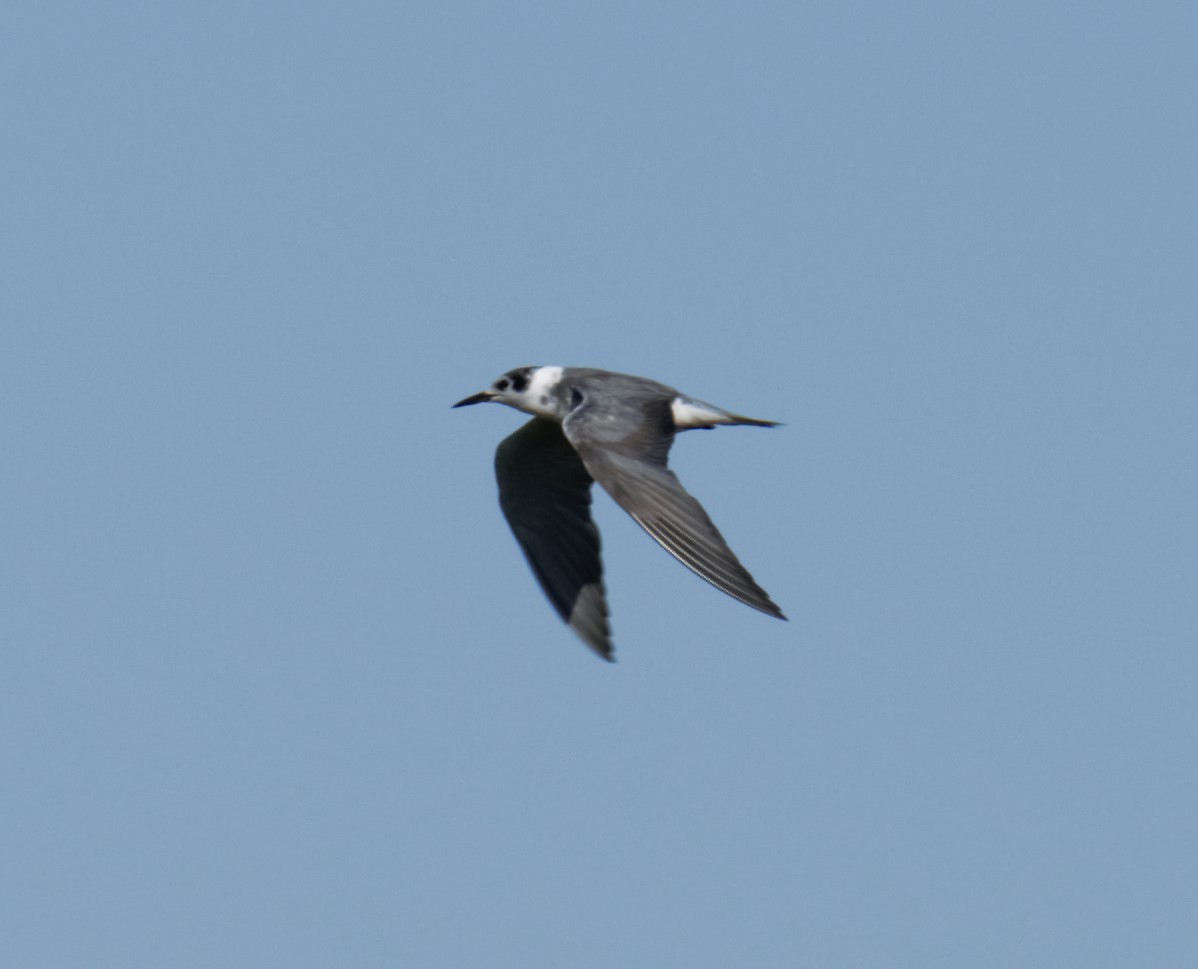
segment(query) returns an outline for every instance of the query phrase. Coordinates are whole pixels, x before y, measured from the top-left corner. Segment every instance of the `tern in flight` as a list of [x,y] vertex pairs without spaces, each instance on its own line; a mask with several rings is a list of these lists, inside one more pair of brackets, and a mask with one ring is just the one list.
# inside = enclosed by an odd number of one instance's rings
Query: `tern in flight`
[[685,490],[666,462],[677,431],[726,425],[776,426],[777,422],[749,418],[723,410],[648,379],[596,369],[542,366],[511,369],[489,387],[452,405],[458,407],[491,401],[534,415],[532,419],[500,443],[495,460],[501,508],[538,582],[560,616],[591,649],[610,662],[613,657],[598,530],[590,515],[591,484],[597,481],[648,534],[682,563],[717,588],[753,608],[779,619],[787,618],[735,556],[698,501]]

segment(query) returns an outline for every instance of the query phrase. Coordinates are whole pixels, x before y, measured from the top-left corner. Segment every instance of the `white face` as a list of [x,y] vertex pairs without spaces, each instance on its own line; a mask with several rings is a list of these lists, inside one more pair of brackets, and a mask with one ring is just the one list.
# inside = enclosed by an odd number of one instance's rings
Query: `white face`
[[491,386],[491,392],[495,394],[494,400],[533,415],[561,419],[560,405],[553,391],[561,379],[563,367],[555,366],[518,368],[503,375]]

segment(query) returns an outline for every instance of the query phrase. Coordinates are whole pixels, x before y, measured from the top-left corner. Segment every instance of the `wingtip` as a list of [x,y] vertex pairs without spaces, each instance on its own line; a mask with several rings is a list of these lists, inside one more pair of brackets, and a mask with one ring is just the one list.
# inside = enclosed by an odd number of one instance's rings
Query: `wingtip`
[[594,641],[580,635],[585,645],[601,659],[612,664],[616,662],[613,645],[609,639],[605,639],[601,641]]
[[600,642],[591,640],[579,634],[579,637],[590,650],[598,657],[608,663],[616,663],[613,644],[608,640]]
[[[757,611],[770,617],[785,621],[789,621],[788,617],[781,610],[762,590],[758,589],[761,593],[760,597],[752,598],[736,595],[732,596]],[[726,592],[729,590],[720,590]]]

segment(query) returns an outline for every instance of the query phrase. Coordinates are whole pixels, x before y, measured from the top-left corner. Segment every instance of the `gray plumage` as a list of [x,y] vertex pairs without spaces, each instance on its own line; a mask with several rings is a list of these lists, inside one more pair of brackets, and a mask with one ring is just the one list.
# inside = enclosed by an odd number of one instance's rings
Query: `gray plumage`
[[599,532],[590,514],[592,481],[597,481],[658,543],[699,576],[746,605],[779,619],[786,618],[738,560],[699,503],[683,487],[666,462],[677,431],[726,424],[775,426],[775,422],[747,418],[682,395],[668,386],[639,377],[585,368],[530,367],[509,371],[488,389],[459,402],[454,407],[494,400],[535,415],[532,419],[503,441],[497,450],[495,465],[502,510],[536,578],[559,615],[599,655],[610,660],[613,652],[601,562]]

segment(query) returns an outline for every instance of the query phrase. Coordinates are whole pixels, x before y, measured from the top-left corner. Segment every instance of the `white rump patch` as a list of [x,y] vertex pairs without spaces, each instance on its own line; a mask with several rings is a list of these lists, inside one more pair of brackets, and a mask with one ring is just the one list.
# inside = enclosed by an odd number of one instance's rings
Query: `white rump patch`
[[708,427],[712,425],[730,423],[733,417],[727,412],[706,403],[680,395],[674,398],[671,405],[673,419],[677,428],[682,429]]

